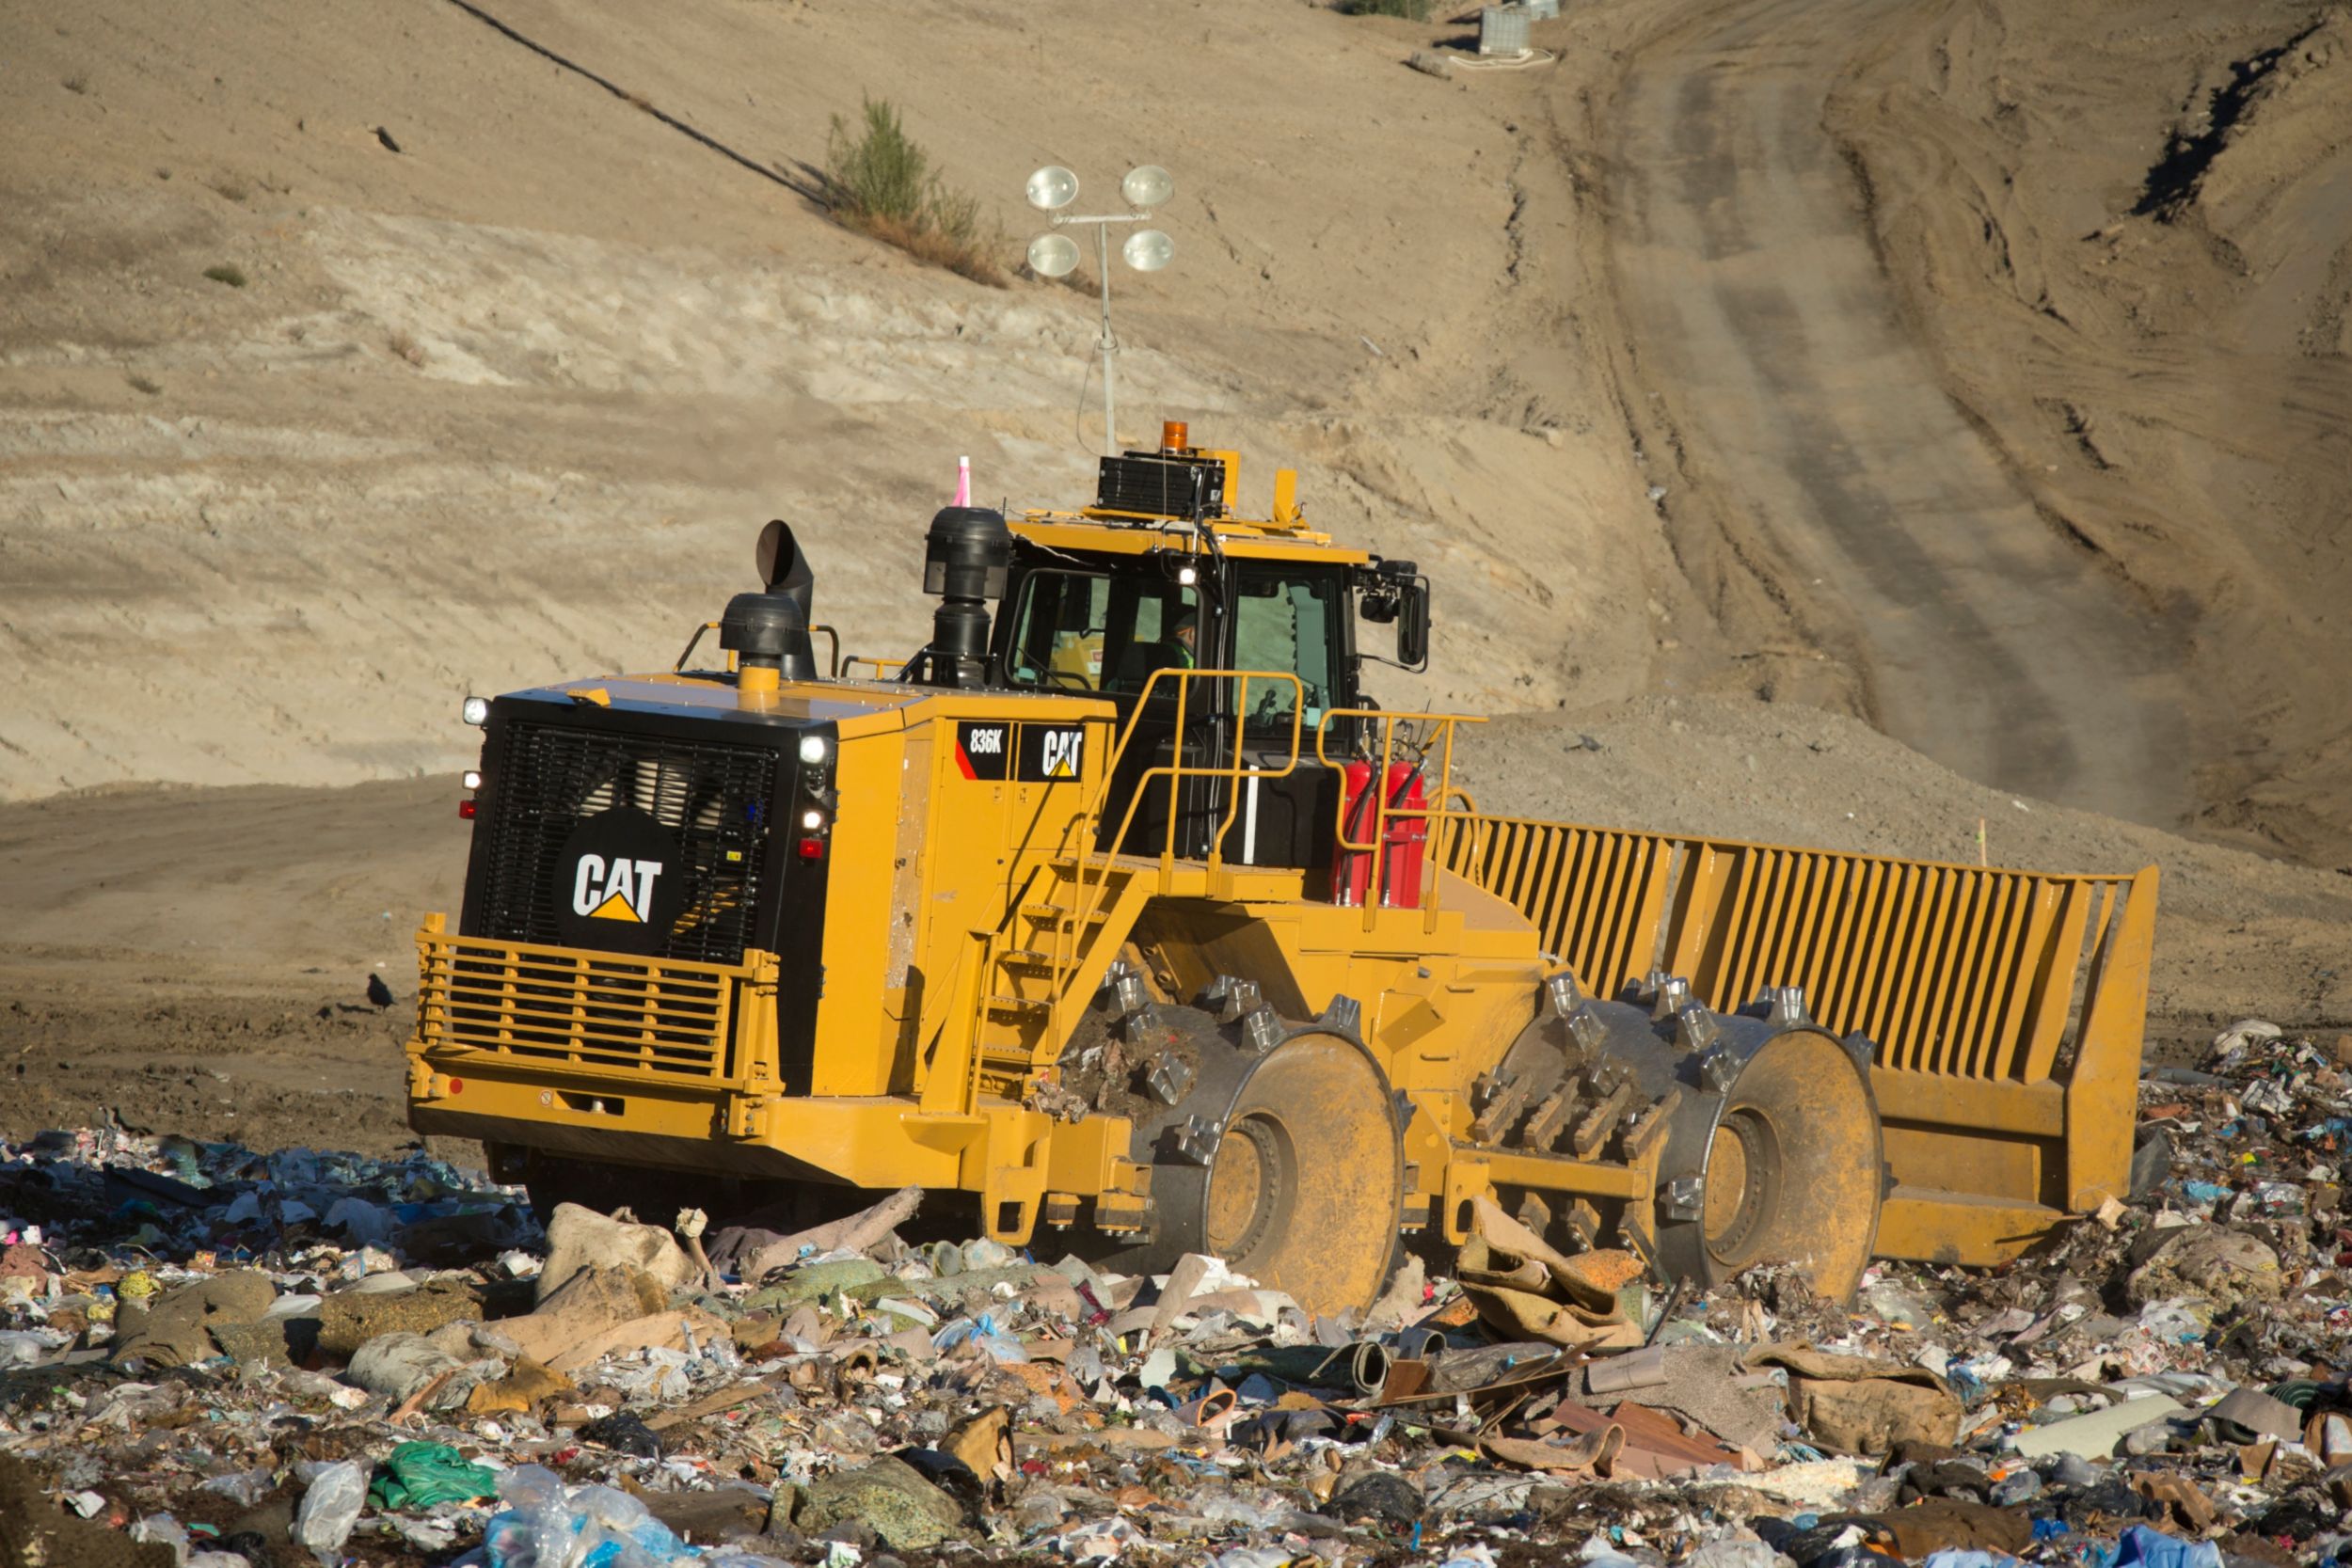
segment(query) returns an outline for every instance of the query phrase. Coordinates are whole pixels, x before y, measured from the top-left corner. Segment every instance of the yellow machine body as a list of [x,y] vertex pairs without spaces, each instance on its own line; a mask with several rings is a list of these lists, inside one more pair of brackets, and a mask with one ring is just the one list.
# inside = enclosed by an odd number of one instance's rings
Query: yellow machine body
[[[1302,1299],[1359,1303],[1379,1287],[1395,1232],[1461,1242],[1481,1196],[1658,1256],[1693,1243],[1724,1269],[1772,1242],[1740,1217],[1768,1200],[1814,1229],[1827,1283],[1847,1289],[1869,1253],[1987,1264],[2125,1188],[2157,874],[2084,877],[1965,867],[1485,816],[1450,778],[1455,717],[1336,708],[1314,716],[1294,672],[1191,668],[1157,673],[1146,695],[1184,710],[1222,688],[1240,712],[1288,682],[1293,729],[1284,770],[1223,756],[1161,761],[1125,799],[1112,788],[1135,725],[1094,690],[948,689],[898,679],[777,678],[768,670],[603,678],[560,689],[576,707],[715,722],[822,722],[834,736],[818,989],[805,1037],[787,1041],[778,1021],[783,958],[758,947],[720,963],[461,934],[437,914],[423,923],[417,1026],[407,1049],[412,1125],[563,1159],[873,1189],[914,1185],[977,1196],[985,1233],[1019,1245],[1047,1227],[1147,1240],[1191,1167],[1146,1152],[1188,1135],[1070,1091],[1082,1046],[1141,1052],[1161,1037],[1103,1015],[1107,988],[1167,1010],[1222,993],[1226,1015],[1184,1014],[1218,1062],[1278,1061],[1234,1099],[1191,1202],[1215,1245],[1248,1232],[1258,1192],[1299,1226],[1369,1212],[1362,1241],[1289,1256],[1273,1272]],[[1343,767],[1351,725],[1356,757],[1381,771],[1417,731],[1429,788],[1418,807],[1374,790],[1365,818],[1332,831],[1378,870],[1406,821],[1427,849],[1412,908],[1336,903],[1322,871],[1246,863],[1232,848],[1232,807],[1203,855],[1136,847],[1136,802],[1204,779],[1235,800],[1259,779]],[[1359,565],[1370,559],[1301,529],[1288,500],[1274,520],[1154,530],[1102,510],[1011,518],[1016,536],[1045,550],[1110,557],[1148,550]],[[1756,1085],[1754,1116],[1727,1101],[1681,1132],[1703,1091],[1690,1063],[1716,1053]],[[1053,747],[1041,776],[977,777],[964,738],[978,723],[1016,756]],[[1694,1139],[1709,1187],[1673,1194],[1676,1141]],[[1853,1152],[1836,1171],[1803,1166],[1807,1139]],[[1686,1201],[1692,1243],[1671,1243],[1676,1203]],[[1562,1076],[1569,1063],[1620,1054],[1619,1067]],[[1287,1188],[1259,1167],[1289,1159]]]

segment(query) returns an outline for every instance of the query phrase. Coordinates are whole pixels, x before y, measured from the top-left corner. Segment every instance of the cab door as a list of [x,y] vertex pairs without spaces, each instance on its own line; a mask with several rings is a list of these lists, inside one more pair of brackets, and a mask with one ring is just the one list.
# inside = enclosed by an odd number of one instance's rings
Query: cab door
[[[1343,570],[1300,562],[1234,562],[1228,603],[1229,668],[1289,673],[1298,678],[1295,689],[1287,682],[1252,683],[1238,725],[1242,762],[1253,772],[1242,781],[1235,820],[1223,845],[1227,858],[1244,863],[1324,869],[1330,863],[1339,780],[1314,759],[1315,735],[1327,711],[1356,706],[1350,595]],[[1297,722],[1297,761],[1287,776],[1294,716]],[[1333,757],[1344,757],[1344,746],[1334,741]]]

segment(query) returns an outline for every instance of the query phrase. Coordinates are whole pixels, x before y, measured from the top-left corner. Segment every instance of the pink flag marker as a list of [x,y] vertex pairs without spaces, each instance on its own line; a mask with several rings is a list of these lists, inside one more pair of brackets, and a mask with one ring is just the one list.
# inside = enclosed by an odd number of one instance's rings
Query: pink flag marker
[[959,477],[953,504],[959,507],[970,506],[971,502],[971,483],[970,460],[968,455],[959,457]]

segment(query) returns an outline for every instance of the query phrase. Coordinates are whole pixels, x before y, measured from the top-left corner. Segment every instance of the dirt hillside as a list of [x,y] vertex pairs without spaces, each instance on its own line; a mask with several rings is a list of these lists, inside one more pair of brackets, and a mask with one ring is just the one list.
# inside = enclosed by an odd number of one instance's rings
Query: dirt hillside
[[2087,570],[2122,580],[2159,623],[2182,627],[2198,829],[2334,866],[2352,863],[2352,689],[2322,674],[2352,660],[2344,520],[2352,502],[2352,20],[2343,5],[2276,0],[2220,8],[2160,0],[2058,8],[1982,0],[1915,12],[1871,30],[1830,92],[1825,122],[1867,188],[1870,224],[1904,313],[1937,353],[1957,403],[2002,451],[2021,489],[2083,551]]
[[752,537],[769,515],[792,519],[818,567],[818,611],[864,653],[912,651],[929,625],[918,575],[921,531],[968,452],[982,498],[1063,505],[1089,493],[1101,399],[1076,413],[1094,336],[1091,275],[983,288],[840,230],[803,195],[835,116],[886,94],[955,186],[980,197],[1010,263],[1036,227],[1019,195],[1029,169],[1064,160],[1098,205],[1138,161],[1175,172],[1170,269],[1115,278],[1123,434],[1143,440],[1168,416],[1246,454],[1245,492],[1264,505],[1277,466],[1297,466],[1313,520],[1423,563],[1446,587],[1434,695],[1487,707],[1538,707],[1639,691],[1694,656],[1663,624],[1695,608],[1659,533],[1623,420],[1582,341],[1576,176],[1545,128],[1557,76],[1509,72],[1442,83],[1400,64],[1429,28],[1231,0],[1157,11],[1063,4],[498,3],[487,9],[537,51],[446,0],[395,8],[119,0],[67,10],[0,0],[10,48],[0,71],[0,676],[20,697],[0,715],[0,798],[121,781],[344,783],[461,766],[469,736],[451,720],[459,696],[593,669],[660,665],[748,578]]

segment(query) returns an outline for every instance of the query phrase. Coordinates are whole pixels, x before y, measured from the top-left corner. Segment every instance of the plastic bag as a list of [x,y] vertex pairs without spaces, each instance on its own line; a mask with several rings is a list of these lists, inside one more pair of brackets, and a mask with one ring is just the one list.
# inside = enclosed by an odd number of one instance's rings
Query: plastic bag
[[2122,1533],[2114,1568],[2224,1568],[2219,1547],[2212,1543],[2181,1541],[2145,1526],[2133,1526]]
[[342,1546],[350,1536],[367,1497],[367,1472],[358,1462],[344,1461],[326,1466],[313,1479],[301,1500],[293,1528],[295,1544],[309,1547],[321,1563],[330,1568],[340,1560]]
[[959,1318],[946,1324],[932,1338],[933,1346],[944,1353],[970,1341],[999,1364],[1027,1363],[1029,1355],[1017,1338],[1005,1334],[998,1329],[992,1314],[983,1314],[977,1319]]
[[467,1502],[496,1496],[497,1476],[490,1468],[466,1461],[454,1448],[439,1443],[414,1441],[396,1446],[383,1463],[382,1471],[369,1490],[370,1502],[379,1509],[422,1511],[447,1503]]

